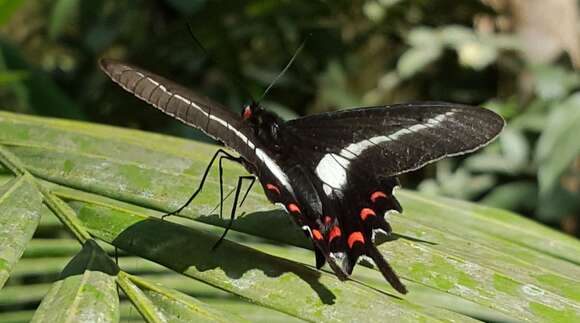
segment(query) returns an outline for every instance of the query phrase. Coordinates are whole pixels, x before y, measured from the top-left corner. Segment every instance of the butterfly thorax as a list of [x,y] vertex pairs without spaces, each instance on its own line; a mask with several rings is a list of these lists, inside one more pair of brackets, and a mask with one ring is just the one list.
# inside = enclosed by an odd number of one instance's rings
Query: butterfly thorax
[[254,131],[254,133],[259,142],[263,144],[263,146],[268,148],[271,153],[280,154],[283,152],[281,147],[285,147],[285,139],[283,135],[284,121],[279,117],[273,113],[262,108],[255,102],[248,105],[243,109],[242,114],[243,120],[251,125]]
[[272,202],[281,203],[287,208],[292,204],[299,208],[301,215],[312,220],[318,219],[322,212],[322,205],[319,193],[320,188],[314,184],[311,171],[300,163],[292,141],[292,133],[286,129],[285,122],[275,114],[264,109],[254,102],[243,109],[242,114],[243,119],[251,125],[262,149],[283,172],[283,176],[287,178],[287,183],[281,183],[276,177],[269,174],[258,174],[268,197]]

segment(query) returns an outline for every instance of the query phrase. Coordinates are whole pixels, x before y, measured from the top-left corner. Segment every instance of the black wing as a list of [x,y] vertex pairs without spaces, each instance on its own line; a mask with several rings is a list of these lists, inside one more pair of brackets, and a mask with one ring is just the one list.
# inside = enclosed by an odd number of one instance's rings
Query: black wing
[[[426,102],[349,110],[320,114],[292,120],[286,123],[289,132],[296,140],[296,148],[301,154],[302,160],[323,176],[325,170],[330,171],[340,168],[369,173],[374,176],[393,176],[420,168],[427,164],[445,157],[462,154],[473,151],[487,144],[497,136],[504,126],[504,120],[492,111],[481,108],[448,103]],[[326,184],[336,189],[337,179]]]
[[366,108],[316,115],[289,121],[285,125],[293,143],[294,155],[312,170],[311,178],[319,185],[325,215],[319,223],[318,229],[323,237],[324,244],[317,252],[317,267],[322,266],[326,257],[333,259],[345,275],[350,275],[359,257],[365,256],[373,260],[385,278],[401,293],[406,293],[406,289],[388,263],[374,245],[375,232],[390,234],[391,228],[384,216],[390,212],[401,212],[402,208],[393,195],[393,190],[398,184],[395,175],[416,169],[444,157],[470,152],[483,146],[495,138],[504,126],[503,118],[486,109],[446,103],[417,103],[384,107]]
[[167,79],[137,67],[128,64],[107,59],[103,59],[99,62],[101,68],[110,78],[124,89],[169,115],[189,125],[201,130],[213,138],[218,140],[236,151],[247,160],[251,161],[254,157],[255,139],[252,131],[247,124],[242,122],[241,117],[215,102],[211,102],[208,98],[198,95],[186,88]]

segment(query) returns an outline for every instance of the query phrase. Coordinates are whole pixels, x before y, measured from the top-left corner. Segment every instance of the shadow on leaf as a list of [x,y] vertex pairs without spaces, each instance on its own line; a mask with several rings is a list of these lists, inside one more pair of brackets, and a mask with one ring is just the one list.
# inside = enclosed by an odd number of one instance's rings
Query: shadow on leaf
[[225,240],[218,249],[212,251],[212,247],[217,239],[214,235],[201,231],[185,227],[169,222],[151,218],[147,218],[132,224],[122,231],[112,242],[115,246],[163,265],[173,270],[187,275],[192,268],[201,273],[220,268],[230,279],[241,279],[245,273],[254,270],[259,270],[269,277],[279,277],[286,273],[292,273],[310,285],[324,304],[334,304],[335,296],[327,287],[320,283],[321,273],[298,263],[263,253],[250,248]]

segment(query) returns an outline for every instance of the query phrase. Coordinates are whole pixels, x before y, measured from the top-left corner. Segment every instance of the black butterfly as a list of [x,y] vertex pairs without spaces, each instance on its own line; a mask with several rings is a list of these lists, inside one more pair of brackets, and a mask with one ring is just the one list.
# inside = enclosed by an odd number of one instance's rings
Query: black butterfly
[[[198,189],[186,204],[192,200],[201,188],[211,165],[221,152],[220,163],[223,158],[239,162],[251,173],[257,176],[269,200],[284,207],[294,221],[314,243],[317,269],[327,262],[340,279],[347,279],[360,256],[373,261],[390,284],[401,293],[406,293],[406,289],[374,244],[375,233],[388,234],[393,230],[383,216],[391,212],[402,212],[402,208],[393,195],[393,191],[398,185],[397,175],[414,170],[445,157],[463,154],[479,149],[494,139],[505,125],[500,116],[487,109],[449,103],[429,102],[353,109],[304,117],[286,122],[254,103],[244,107],[240,116],[221,106],[169,80],[131,65],[110,60],[100,60],[100,66],[111,79],[136,96],[177,119],[204,132],[237,152],[239,157],[220,149],[211,160]],[[232,213],[233,217],[239,194],[239,189],[243,179],[254,179],[253,175],[239,178]]]

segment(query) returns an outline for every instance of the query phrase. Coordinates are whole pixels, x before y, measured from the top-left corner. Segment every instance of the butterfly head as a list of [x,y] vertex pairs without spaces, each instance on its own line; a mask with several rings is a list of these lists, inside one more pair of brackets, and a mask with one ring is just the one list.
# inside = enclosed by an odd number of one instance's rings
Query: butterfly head
[[273,113],[262,108],[258,103],[254,101],[244,106],[241,113],[242,119],[254,128],[256,135],[265,142],[270,143],[275,148],[279,147],[279,144],[281,140],[281,133],[280,129],[283,123],[282,119]]

